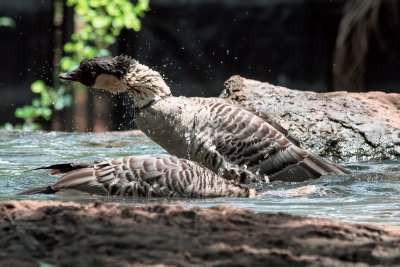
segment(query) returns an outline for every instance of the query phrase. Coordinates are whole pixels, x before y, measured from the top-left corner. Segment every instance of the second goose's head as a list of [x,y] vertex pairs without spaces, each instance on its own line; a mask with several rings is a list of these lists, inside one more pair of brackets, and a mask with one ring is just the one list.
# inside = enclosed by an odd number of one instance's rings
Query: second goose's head
[[136,108],[141,108],[158,99],[171,95],[170,89],[165,83],[161,75],[157,72],[152,70],[146,66],[127,56],[118,56],[113,58],[105,57],[98,57],[87,59],[81,61],[79,67],[69,72],[60,75],[59,78],[66,80],[77,81],[87,86],[108,91],[115,94],[128,91],[133,95]]

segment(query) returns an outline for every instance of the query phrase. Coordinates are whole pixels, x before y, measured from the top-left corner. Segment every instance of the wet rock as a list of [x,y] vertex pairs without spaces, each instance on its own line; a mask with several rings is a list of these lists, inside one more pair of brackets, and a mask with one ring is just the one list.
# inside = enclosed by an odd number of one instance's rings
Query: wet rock
[[245,104],[253,106],[264,112],[280,124],[291,131],[300,141],[302,146],[312,150],[323,157],[344,158],[354,157],[358,159],[367,159],[376,158],[381,159],[392,158],[400,156],[400,94],[378,92],[356,93],[345,92],[319,93],[308,91],[299,91],[251,80],[238,76],[234,76],[225,82],[225,88],[220,97],[236,100]]
[[299,266],[344,266],[395,265],[400,263],[400,229],[354,224],[324,219],[306,218],[284,214],[256,213],[246,210],[223,206],[206,209],[195,208],[188,210],[176,205],[146,205],[138,206],[98,203],[82,205],[75,203],[47,201],[0,202],[0,247],[0,266],[32,266],[40,261],[60,266],[257,266]]

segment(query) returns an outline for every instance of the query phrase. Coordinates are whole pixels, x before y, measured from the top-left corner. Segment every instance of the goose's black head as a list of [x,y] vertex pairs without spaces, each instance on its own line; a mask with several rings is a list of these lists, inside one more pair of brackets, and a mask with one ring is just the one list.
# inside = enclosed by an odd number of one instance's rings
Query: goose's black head
[[142,108],[157,100],[171,95],[171,91],[159,73],[129,57],[125,56],[118,56],[113,58],[97,57],[83,60],[77,68],[69,72],[58,76],[62,79],[66,80],[77,81],[85,85],[98,89],[106,90],[112,93],[116,93],[128,91],[133,95],[135,108]]
[[87,86],[96,88],[97,89],[103,89],[108,90],[114,92],[122,91],[120,82],[123,77],[128,73],[130,66],[136,63],[135,60],[127,56],[122,55],[113,58],[107,57],[96,57],[88,59],[81,61],[79,67],[68,72],[63,74],[60,74],[59,78],[65,80],[76,81],[81,83]]

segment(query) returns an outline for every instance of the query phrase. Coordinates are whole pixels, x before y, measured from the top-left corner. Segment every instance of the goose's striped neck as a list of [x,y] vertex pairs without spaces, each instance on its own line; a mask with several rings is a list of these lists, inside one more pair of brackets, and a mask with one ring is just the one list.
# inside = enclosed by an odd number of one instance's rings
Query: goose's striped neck
[[129,69],[128,73],[123,77],[123,80],[126,85],[127,89],[133,96],[135,109],[142,109],[165,97],[171,96],[171,92],[170,89],[160,74],[144,65],[137,62],[134,62]]

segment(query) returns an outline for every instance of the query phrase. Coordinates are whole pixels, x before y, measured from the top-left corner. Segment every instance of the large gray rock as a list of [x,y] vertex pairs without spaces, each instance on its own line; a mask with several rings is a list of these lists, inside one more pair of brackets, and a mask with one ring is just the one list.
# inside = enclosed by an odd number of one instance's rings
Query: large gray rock
[[277,122],[289,130],[299,139],[302,146],[315,152],[323,157],[367,159],[376,158],[381,159],[392,158],[400,156],[400,94],[378,92],[356,93],[345,92],[321,93],[293,90],[244,78],[239,76],[234,76],[225,82],[225,88],[220,97],[232,99],[257,108],[264,112]]

